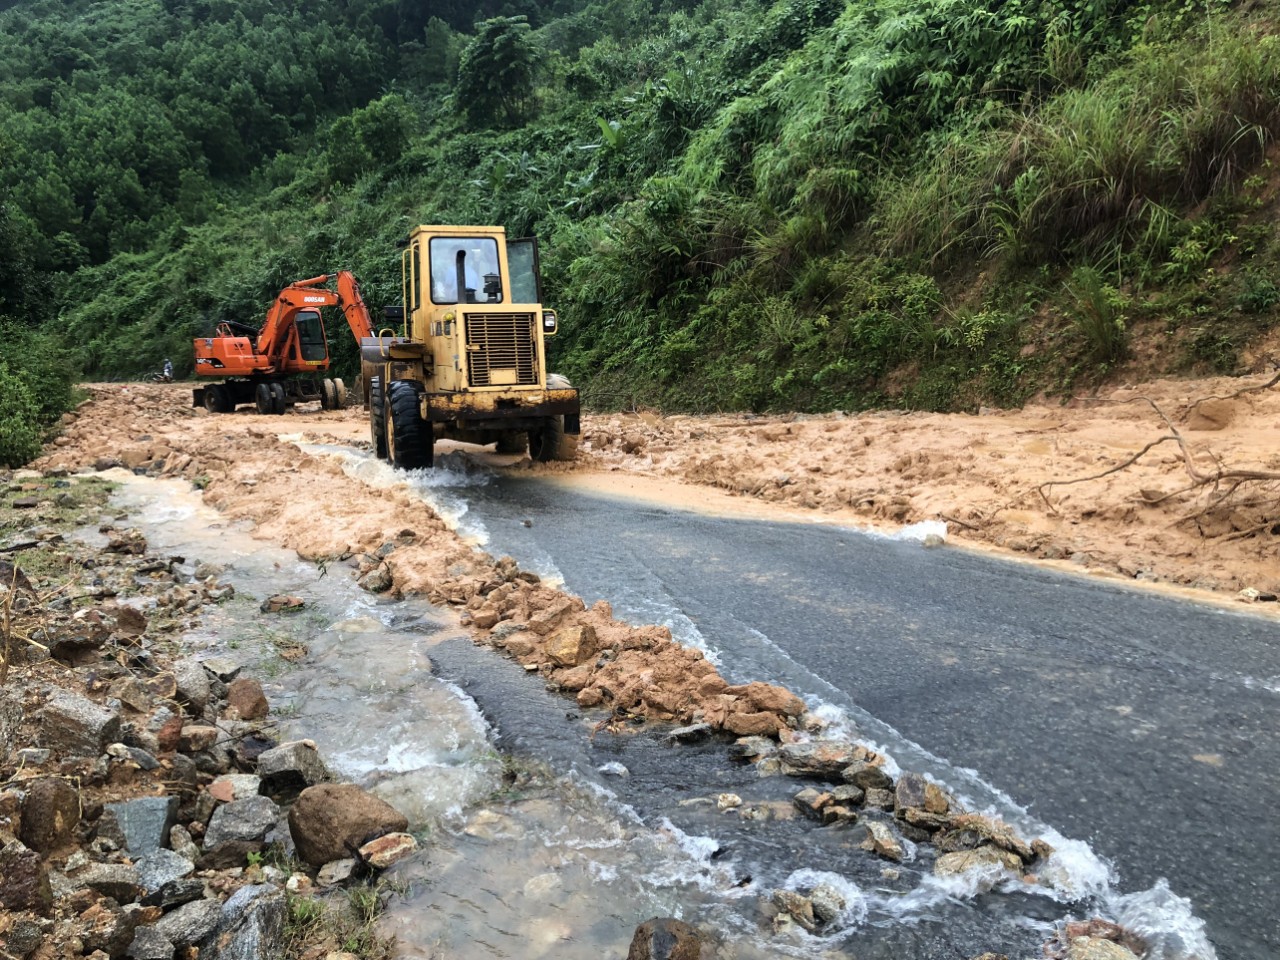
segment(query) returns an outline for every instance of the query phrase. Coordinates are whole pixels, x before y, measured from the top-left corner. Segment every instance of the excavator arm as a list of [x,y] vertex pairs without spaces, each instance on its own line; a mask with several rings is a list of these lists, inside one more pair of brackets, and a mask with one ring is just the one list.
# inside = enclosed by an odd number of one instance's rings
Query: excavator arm
[[377,336],[374,328],[368,308],[364,301],[357,281],[352,272],[343,270],[336,273],[338,302],[358,345],[362,339]]

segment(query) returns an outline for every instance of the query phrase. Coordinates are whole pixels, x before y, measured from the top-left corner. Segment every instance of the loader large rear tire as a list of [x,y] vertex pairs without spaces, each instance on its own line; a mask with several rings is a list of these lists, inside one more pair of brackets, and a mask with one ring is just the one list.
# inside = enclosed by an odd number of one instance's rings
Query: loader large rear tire
[[388,458],[385,422],[385,405],[381,377],[371,377],[369,383],[369,411],[371,439],[375,455],[379,459],[384,460]]
[[387,398],[386,418],[388,458],[395,467],[407,470],[430,468],[433,464],[433,436],[430,424],[420,416],[419,403],[419,391],[413,382],[407,381],[392,381]]

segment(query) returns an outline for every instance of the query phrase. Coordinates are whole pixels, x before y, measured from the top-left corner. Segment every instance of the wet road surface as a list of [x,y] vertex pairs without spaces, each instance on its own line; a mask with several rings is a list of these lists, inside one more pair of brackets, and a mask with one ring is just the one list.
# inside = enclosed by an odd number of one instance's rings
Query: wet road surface
[[935,550],[828,526],[738,521],[662,509],[640,502],[571,493],[539,480],[505,479],[465,490],[469,522],[485,528],[491,553],[510,553],[532,569],[553,565],[584,600],[609,599],[627,619],[670,622],[678,638],[699,637],[722,655],[722,671],[731,678],[786,682],[800,694],[858,708],[958,767],[969,768],[1064,835],[1085,840],[1115,866],[1122,891],[1143,890],[1165,876],[1176,893],[1191,898],[1223,960],[1280,956],[1280,833],[1272,807],[1280,788],[1280,623],[943,547]]

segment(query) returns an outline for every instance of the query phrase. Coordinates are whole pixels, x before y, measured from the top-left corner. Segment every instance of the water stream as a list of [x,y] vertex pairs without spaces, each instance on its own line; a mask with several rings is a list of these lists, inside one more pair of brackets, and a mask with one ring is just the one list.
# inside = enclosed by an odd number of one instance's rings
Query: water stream
[[[1215,957],[1189,904],[1162,887],[1126,896],[1116,892],[1112,870],[1082,842],[1063,837],[969,770],[955,768],[872,717],[760,635],[734,638],[732,659],[720,653],[726,637],[703,637],[695,623],[662,602],[661,584],[636,583],[614,599],[617,615],[640,622],[667,622],[679,640],[703,647],[730,679],[769,679],[795,688],[840,733],[876,744],[905,768],[925,772],[958,793],[973,808],[990,810],[1058,847],[1052,888],[974,876],[939,880],[907,863],[894,868],[856,849],[863,831],[819,829],[802,820],[754,820],[718,811],[714,797],[732,791],[749,804],[785,803],[798,786],[784,778],[759,778],[752,767],[728,759],[723,742],[673,749],[652,729],[599,734],[593,717],[579,716],[572,701],[549,694],[517,665],[470,643],[446,612],[419,601],[380,603],[357,588],[344,569],[321,570],[230,525],[184,483],[121,475],[116,503],[147,536],[153,550],[218,563],[238,592],[183,640],[201,655],[235,656],[262,676],[283,738],[309,736],[340,775],[367,785],[405,813],[424,842],[421,852],[391,871],[404,892],[390,902],[383,924],[407,958],[623,958],[634,925],[654,915],[679,916],[718,933],[723,957],[960,958],[991,950],[1031,957],[1059,919],[1105,912],[1156,933],[1159,960]],[[348,473],[377,488],[406,482],[467,539],[494,552],[508,552],[551,582],[562,577],[533,537],[494,533],[472,508],[472,493],[493,476],[453,454],[438,469],[408,477],[347,448],[304,445],[308,452],[339,457]],[[821,881],[842,891],[847,906],[832,930],[820,938],[795,929],[774,935],[759,905],[774,888],[807,889]],[[301,595],[307,608],[295,615],[261,615],[257,603],[275,592]],[[294,665],[278,654],[300,643],[308,654]]]

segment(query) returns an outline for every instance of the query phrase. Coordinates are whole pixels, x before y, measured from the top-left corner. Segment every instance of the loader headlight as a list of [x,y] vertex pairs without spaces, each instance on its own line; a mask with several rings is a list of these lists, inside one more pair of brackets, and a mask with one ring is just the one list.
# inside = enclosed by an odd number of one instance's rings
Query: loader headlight
[[542,328],[545,335],[550,336],[556,334],[558,327],[558,319],[556,313],[551,310],[544,310],[542,316]]

